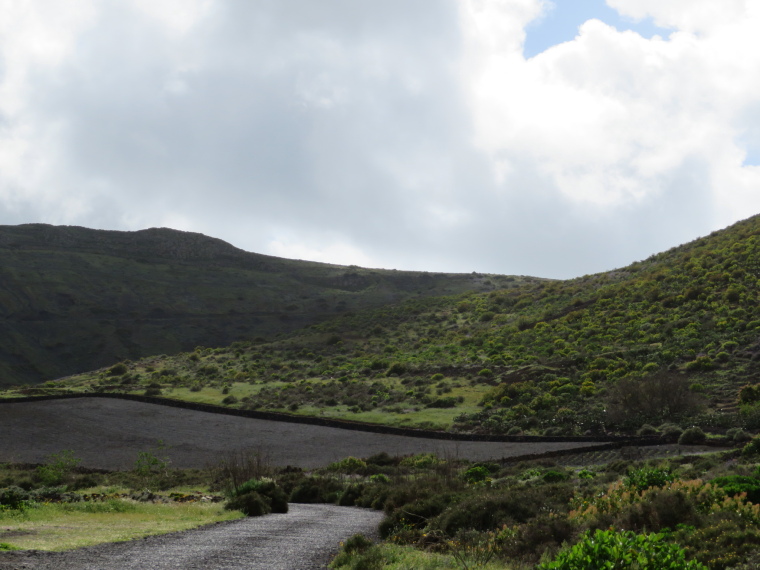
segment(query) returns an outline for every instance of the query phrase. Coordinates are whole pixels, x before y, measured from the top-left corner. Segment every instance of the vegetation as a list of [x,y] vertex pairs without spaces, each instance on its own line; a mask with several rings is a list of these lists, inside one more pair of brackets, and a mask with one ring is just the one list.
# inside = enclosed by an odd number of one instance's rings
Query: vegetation
[[[547,460],[505,463],[474,463],[426,454],[396,458],[384,453],[364,458],[349,457],[309,472],[290,468],[277,469],[255,452],[240,452],[208,470],[167,470],[155,473],[149,481],[135,471],[107,473],[72,467],[63,486],[47,487],[42,484],[40,467],[0,465],[0,526],[13,531],[1,536],[4,548],[64,549],[109,540],[122,540],[242,516],[287,511],[289,502],[322,502],[384,510],[385,518],[378,529],[385,542],[377,545],[361,536],[346,541],[332,568],[472,568],[501,569],[654,568],[727,570],[749,567],[760,558],[760,465],[756,456],[744,456],[739,449],[727,452],[636,461],[617,460],[578,468],[583,456],[565,458],[565,464]],[[72,456],[64,452],[51,457],[51,464]]]
[[[597,465],[593,471],[543,462],[495,466],[483,465],[492,475],[486,480],[471,482],[466,475],[479,465],[442,460],[426,469],[404,467],[402,460],[381,469],[391,477],[391,485],[378,486],[369,478],[345,480],[343,494],[350,493],[354,504],[384,509],[387,516],[380,529],[385,542],[376,546],[362,536],[346,541],[331,568],[469,568],[593,570],[598,569],[709,569],[750,568],[760,557],[760,506],[748,501],[744,491],[730,486],[754,478],[758,465],[741,459],[736,451],[706,456]],[[367,473],[380,469],[371,458],[367,458]],[[544,475],[549,473],[565,473],[561,483]]]
[[231,407],[340,418],[395,425],[505,434],[572,435],[646,431],[691,443],[729,429],[760,430],[760,392],[755,385],[760,366],[760,306],[758,299],[760,272],[760,217],[754,217],[714,234],[617,271],[560,282],[542,281],[512,282],[508,288],[456,296],[419,298],[378,309],[353,311],[268,342],[238,342],[226,348],[198,348],[191,352],[121,363],[116,377],[112,367],[32,388],[9,390],[4,395],[85,391],[143,394],[152,389],[167,397]]
[[0,228],[0,387],[26,383],[33,384],[104,366],[115,380],[125,372],[116,364],[121,360],[191,350],[197,345],[222,346],[241,339],[270,338],[346,313],[412,298],[490,290],[509,284],[508,277],[377,270],[290,260],[244,252],[220,240],[197,234],[161,228],[134,232],[105,231],[74,227],[27,224]]

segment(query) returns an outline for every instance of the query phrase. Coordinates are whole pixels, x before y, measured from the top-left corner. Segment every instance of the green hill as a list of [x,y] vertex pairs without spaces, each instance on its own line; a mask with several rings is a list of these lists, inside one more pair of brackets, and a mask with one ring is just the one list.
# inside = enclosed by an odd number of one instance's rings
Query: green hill
[[493,289],[523,279],[471,274],[463,275],[365,269],[283,259],[245,252],[222,241],[197,234],[166,229],[123,232],[34,224],[0,227],[0,387],[24,383],[35,383],[114,364],[121,360],[191,350],[197,345],[224,346],[241,339],[268,338],[343,314],[419,297]]
[[238,342],[227,348],[207,348],[168,357],[152,358],[78,376],[63,384],[47,384],[44,390],[104,390],[154,394],[239,407],[348,418],[384,423],[500,433],[576,434],[635,430],[646,424],[673,422],[717,430],[739,426],[760,430],[760,389],[745,389],[738,403],[739,388],[760,382],[760,217],[756,216],[716,233],[615,271],[566,281],[517,280],[488,292],[408,299],[397,304],[342,314],[270,341]]

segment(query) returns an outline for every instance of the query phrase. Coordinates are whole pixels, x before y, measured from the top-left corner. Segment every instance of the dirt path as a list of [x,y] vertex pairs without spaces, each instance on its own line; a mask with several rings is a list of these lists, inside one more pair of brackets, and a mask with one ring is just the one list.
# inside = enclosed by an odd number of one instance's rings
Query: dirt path
[[172,466],[180,468],[205,467],[226,453],[243,449],[257,449],[268,456],[272,463],[279,466],[291,465],[306,468],[318,467],[348,456],[366,457],[384,451],[394,456],[434,451],[438,455],[476,460],[498,459],[534,453],[593,446],[589,442],[575,443],[551,442],[506,443],[433,440],[239,417],[108,398],[87,398],[81,399],[10,403],[0,404],[0,462],[41,463],[52,453],[71,449],[82,461],[83,466],[107,469],[128,469],[134,466],[138,452],[151,450],[161,441],[167,447],[157,454],[170,457]]
[[291,504],[289,514],[276,514],[213,525],[199,529],[151,537],[134,541],[107,544],[60,553],[28,552],[0,552],[0,570],[142,570],[146,569],[229,570],[247,569],[256,570],[306,570],[326,568],[329,559],[337,552],[340,542],[358,532],[373,537],[383,515],[380,511],[324,505]]

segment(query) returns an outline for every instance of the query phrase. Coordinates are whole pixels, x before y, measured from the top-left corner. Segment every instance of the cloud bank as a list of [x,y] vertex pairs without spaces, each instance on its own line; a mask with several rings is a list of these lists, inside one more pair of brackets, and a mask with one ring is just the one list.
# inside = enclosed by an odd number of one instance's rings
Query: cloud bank
[[621,266],[760,212],[760,54],[755,37],[760,21],[757,3],[747,0],[607,0],[609,6],[627,18],[650,19],[673,33],[649,39],[593,19],[582,24],[575,38],[527,59],[522,52],[527,30],[551,6],[547,0],[426,0],[373,3],[295,0],[71,0],[0,0],[0,185],[0,224],[43,222],[115,229],[165,226],[207,233],[250,251],[339,263],[441,271],[471,271],[570,277]]

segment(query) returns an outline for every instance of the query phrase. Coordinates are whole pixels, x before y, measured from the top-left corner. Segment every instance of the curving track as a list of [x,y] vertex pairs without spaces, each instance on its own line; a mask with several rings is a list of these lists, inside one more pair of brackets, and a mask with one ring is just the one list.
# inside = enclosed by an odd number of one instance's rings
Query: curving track
[[360,532],[368,536],[376,535],[376,528],[383,516],[382,512],[331,505],[310,505],[290,504],[290,513],[268,515],[264,517],[251,518],[133,541],[107,544],[65,552],[0,552],[0,570],[239,570],[308,570],[325,568],[331,556],[337,552],[340,541]]

